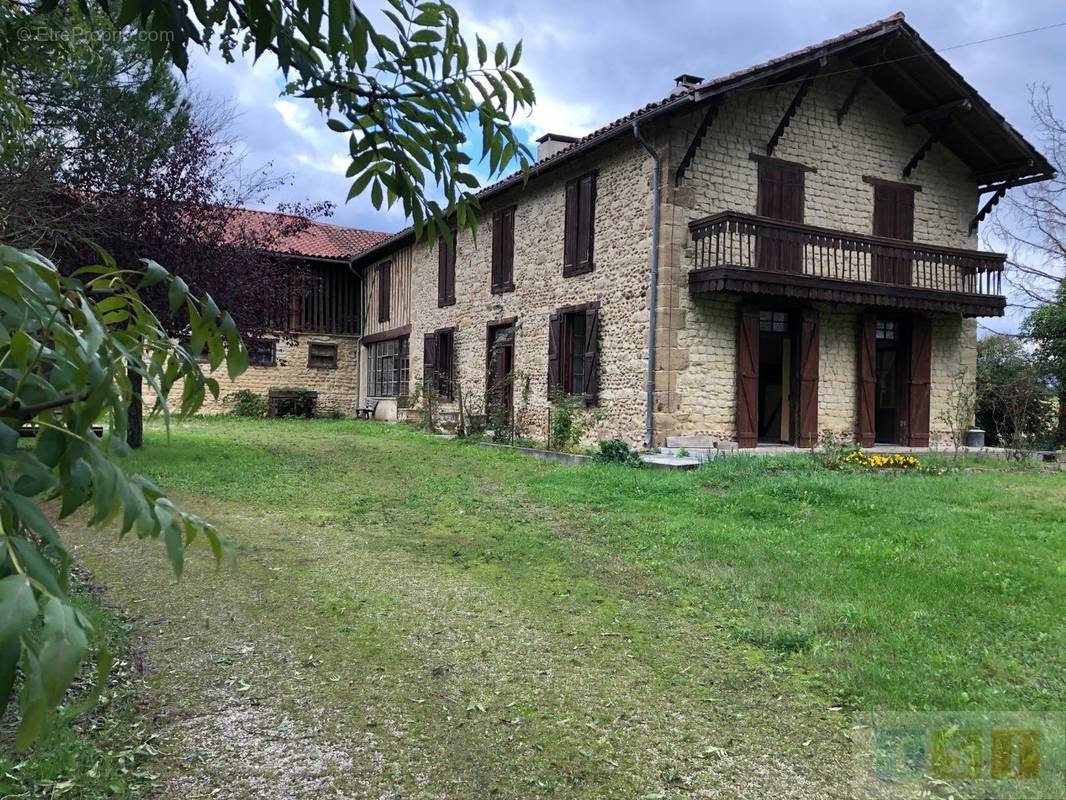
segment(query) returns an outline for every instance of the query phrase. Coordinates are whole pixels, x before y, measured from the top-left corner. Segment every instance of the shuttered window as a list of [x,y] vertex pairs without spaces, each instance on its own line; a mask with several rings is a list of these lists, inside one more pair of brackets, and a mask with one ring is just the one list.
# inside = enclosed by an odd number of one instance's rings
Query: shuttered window
[[435,389],[441,399],[451,401],[455,400],[455,349],[454,328],[448,328],[424,335],[423,386]]
[[492,241],[491,288],[492,293],[502,293],[514,290],[513,275],[514,245],[515,205],[495,212],[493,218]]
[[[874,185],[874,194],[873,235],[906,241],[912,241],[914,232],[914,200],[915,188],[904,185]],[[905,285],[912,284],[912,259],[901,252],[897,255],[881,247],[873,259],[872,276],[874,281]]]
[[378,280],[377,292],[378,306],[378,322],[382,323],[390,321],[391,279],[391,262],[386,262],[378,266],[377,270]]
[[565,189],[564,260],[563,273],[565,277],[591,272],[594,266],[594,242],[596,186],[596,172],[594,171],[566,183]]
[[456,247],[457,238],[456,232],[453,228],[447,237],[442,236],[438,243],[438,307],[444,307],[455,303],[455,281]]
[[337,361],[338,351],[337,345],[332,343],[319,343],[313,342],[309,344],[308,357],[308,367],[312,368],[329,369],[336,369],[338,365]]
[[[761,216],[779,220],[802,223],[804,218],[805,176],[806,168],[801,165],[770,159],[760,159],[758,169],[758,186],[757,213]],[[799,241],[782,238],[760,237],[756,244],[758,268],[771,271],[802,272],[802,246]]]
[[548,380],[549,398],[560,392],[567,395],[584,397],[586,404],[593,405],[598,401],[599,375],[599,301],[583,305],[561,308],[551,315],[549,327],[549,359]]

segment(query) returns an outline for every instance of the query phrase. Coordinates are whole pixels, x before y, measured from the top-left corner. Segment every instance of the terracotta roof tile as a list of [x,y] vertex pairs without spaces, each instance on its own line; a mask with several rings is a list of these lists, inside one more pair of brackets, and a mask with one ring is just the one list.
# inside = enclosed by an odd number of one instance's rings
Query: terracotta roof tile
[[[303,225],[299,224],[304,218],[289,214],[241,208],[237,209],[230,223],[234,230],[234,237],[253,238],[261,237],[270,243],[264,248],[274,254],[333,259],[351,259],[389,238],[390,233],[345,227],[309,220]],[[284,226],[291,228],[289,232],[277,233]]]

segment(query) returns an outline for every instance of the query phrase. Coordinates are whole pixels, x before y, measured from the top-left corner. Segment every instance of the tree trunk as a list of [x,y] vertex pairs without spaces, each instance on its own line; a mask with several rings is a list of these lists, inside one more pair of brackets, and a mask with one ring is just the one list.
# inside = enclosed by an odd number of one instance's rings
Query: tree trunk
[[1066,380],[1060,380],[1060,384],[1058,402],[1058,428],[1056,436],[1056,445],[1061,447],[1066,445]]
[[140,374],[132,370],[128,370],[127,374],[131,384],[131,398],[128,408],[127,419],[128,423],[127,434],[127,443],[130,448],[137,449],[141,448],[143,444],[143,402],[141,394],[142,388],[142,378]]

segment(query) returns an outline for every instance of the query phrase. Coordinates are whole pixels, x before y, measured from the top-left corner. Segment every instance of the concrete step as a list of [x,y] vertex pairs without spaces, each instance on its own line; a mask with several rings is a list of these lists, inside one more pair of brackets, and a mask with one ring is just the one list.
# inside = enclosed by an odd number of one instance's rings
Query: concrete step
[[675,469],[688,470],[697,468],[702,462],[694,458],[681,458],[673,455],[655,454],[644,454],[640,457],[648,467],[660,469]]
[[[675,457],[686,457],[694,459],[701,463],[712,460],[718,456],[719,452],[716,448],[710,447],[665,447],[660,449],[659,454],[664,456]],[[681,455],[684,450],[685,456]]]
[[715,443],[714,439],[707,435],[683,435],[667,437],[666,444],[668,448],[713,448]]

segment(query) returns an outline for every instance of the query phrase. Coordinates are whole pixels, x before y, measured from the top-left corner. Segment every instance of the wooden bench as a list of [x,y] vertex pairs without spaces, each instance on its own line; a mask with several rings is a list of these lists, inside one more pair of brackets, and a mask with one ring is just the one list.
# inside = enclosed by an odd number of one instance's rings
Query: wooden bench
[[356,417],[364,419],[373,419],[378,405],[380,401],[375,399],[374,400],[368,399],[365,405],[356,408]]

